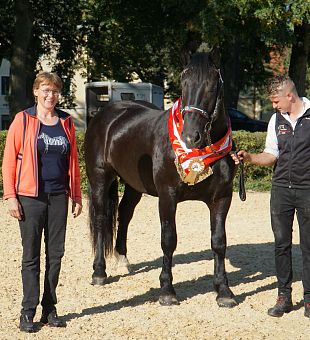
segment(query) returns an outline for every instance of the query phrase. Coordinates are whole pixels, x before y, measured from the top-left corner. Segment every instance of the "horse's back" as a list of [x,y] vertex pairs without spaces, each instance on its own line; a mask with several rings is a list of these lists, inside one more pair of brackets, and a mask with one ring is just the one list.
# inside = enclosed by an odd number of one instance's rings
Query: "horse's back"
[[126,182],[138,191],[145,192],[156,195],[156,191],[153,178],[153,152],[155,144],[161,144],[163,147],[162,141],[159,141],[159,137],[163,132],[167,137],[167,116],[165,112],[160,110],[154,105],[150,103],[141,101],[121,101],[109,104],[102,110],[98,112],[91,122],[87,130],[85,140],[85,147],[86,163],[90,166],[98,166],[103,164],[111,169]]

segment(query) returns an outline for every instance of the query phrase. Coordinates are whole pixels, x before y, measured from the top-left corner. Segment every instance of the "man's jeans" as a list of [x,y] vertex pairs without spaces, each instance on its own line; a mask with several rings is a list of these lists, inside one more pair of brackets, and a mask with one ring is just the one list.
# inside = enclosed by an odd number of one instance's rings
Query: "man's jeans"
[[300,238],[300,245],[302,253],[303,268],[302,279],[304,290],[304,302],[310,302],[310,189],[296,189],[274,186],[271,188],[271,199],[270,203],[271,217],[271,222],[275,240],[275,261],[278,284],[279,294],[290,295],[293,276],[292,271],[292,229],[295,211],[297,212],[297,218],[299,226]]
[[23,220],[19,222],[23,248],[22,263],[22,277],[23,289],[22,312],[34,316],[36,308],[39,303],[40,289],[40,257],[42,232],[44,229],[44,235],[46,262],[44,286],[44,291],[41,303],[44,310],[50,311],[54,309],[57,302],[56,293],[61,264],[61,260],[64,254],[64,248],[68,208],[68,198],[67,194],[48,194],[42,193],[36,198],[25,196],[17,196],[23,208]]

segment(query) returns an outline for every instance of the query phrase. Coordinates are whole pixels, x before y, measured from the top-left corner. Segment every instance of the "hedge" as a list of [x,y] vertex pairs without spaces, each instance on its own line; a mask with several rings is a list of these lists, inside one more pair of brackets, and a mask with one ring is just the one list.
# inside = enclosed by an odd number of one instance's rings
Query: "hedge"
[[[244,168],[246,181],[246,189],[248,190],[265,191],[270,189],[271,178],[272,174],[272,168],[268,167],[261,167],[245,164]],[[254,133],[242,131],[233,132],[233,137],[238,149],[245,149],[251,152],[261,152],[264,148],[266,133],[264,132],[256,132]],[[84,158],[84,132],[77,132],[77,143],[81,176],[81,185],[83,193],[87,195],[87,186],[88,188],[86,173]],[[6,135],[7,131],[0,131],[0,165],[2,165],[2,161]],[[237,172],[234,185],[236,191],[238,187],[238,178],[239,172]],[[2,172],[0,172],[0,189],[2,194]]]
[[[244,163],[244,170],[247,190],[263,191],[267,191],[271,188],[272,167],[264,167],[248,164],[250,163]],[[253,153],[259,153],[264,150],[265,144],[266,132],[258,132],[234,131],[233,134],[233,139],[236,145],[239,150],[243,149]],[[238,186],[237,184],[238,182],[239,169],[237,175],[235,179],[234,187],[236,191]]]

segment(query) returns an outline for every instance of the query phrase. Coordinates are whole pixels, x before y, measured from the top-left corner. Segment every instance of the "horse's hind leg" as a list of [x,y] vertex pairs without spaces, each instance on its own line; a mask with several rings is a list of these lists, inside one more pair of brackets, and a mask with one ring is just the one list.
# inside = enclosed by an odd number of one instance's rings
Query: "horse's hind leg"
[[136,206],[139,202],[143,194],[135,190],[127,184],[125,184],[125,189],[124,194],[120,202],[118,212],[118,227],[116,243],[114,252],[116,260],[116,269],[119,274],[126,274],[130,272],[130,265],[127,258],[127,236],[128,226],[133,215]]
[[217,302],[220,307],[233,307],[237,305],[233,292],[230,289],[228,285],[228,280],[226,274],[225,265],[226,243],[226,237],[225,224],[226,218],[231,202],[231,197],[225,197],[209,205],[210,212],[211,228],[211,245],[214,255],[214,287],[218,295],[216,299]]
[[118,203],[118,182],[114,175],[108,173],[103,171],[98,171],[95,176],[91,177],[90,184],[90,198],[89,205],[90,225],[93,242],[93,247],[95,252],[95,256],[93,264],[92,285],[101,285],[105,284],[107,276],[106,271],[106,265],[105,256],[111,252],[113,248],[113,237],[115,225],[116,214]]

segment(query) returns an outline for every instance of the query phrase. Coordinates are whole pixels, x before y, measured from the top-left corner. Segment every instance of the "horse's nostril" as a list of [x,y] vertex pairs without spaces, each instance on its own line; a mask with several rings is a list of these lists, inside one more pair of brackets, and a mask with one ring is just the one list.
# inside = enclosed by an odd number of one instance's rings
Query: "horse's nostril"
[[196,144],[200,142],[201,138],[201,136],[199,132],[197,130],[195,133],[194,143]]

